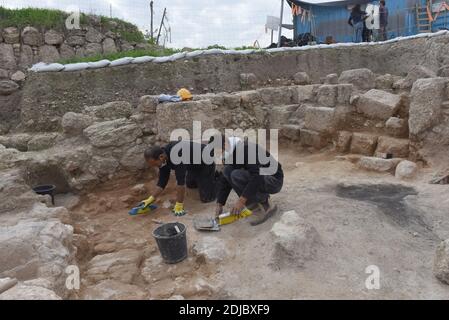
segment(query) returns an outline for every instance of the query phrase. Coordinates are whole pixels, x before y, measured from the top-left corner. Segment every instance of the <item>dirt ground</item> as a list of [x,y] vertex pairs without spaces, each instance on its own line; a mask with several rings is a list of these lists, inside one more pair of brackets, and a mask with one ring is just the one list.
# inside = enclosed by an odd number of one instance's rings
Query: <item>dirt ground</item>
[[[159,253],[151,232],[158,226],[152,219],[168,222],[177,221],[187,224],[187,238],[190,251],[188,259],[176,265],[153,265],[151,282],[139,275],[131,282],[150,294],[145,298],[162,299],[181,294],[183,298],[287,299],[449,299],[449,286],[440,283],[432,274],[433,260],[436,247],[442,239],[449,239],[449,201],[448,197],[449,185],[432,185],[428,183],[433,172],[429,169],[422,169],[418,178],[412,182],[401,182],[392,175],[359,171],[352,163],[336,158],[334,153],[312,154],[296,147],[281,149],[279,153],[285,176],[283,191],[272,198],[280,207],[279,213],[264,224],[254,227],[244,220],[223,227],[219,233],[199,233],[193,227],[193,218],[197,216],[213,216],[215,204],[201,204],[196,190],[188,190],[185,206],[189,214],[178,219],[171,214],[166,201],[175,199],[169,189],[160,202],[159,210],[144,216],[129,216],[127,212],[138,196],[126,198],[135,182],[118,182],[82,199],[79,205],[72,210],[71,216],[76,232],[87,236],[88,247],[77,255],[83,273],[88,261],[95,255],[118,251],[127,248],[142,250],[145,259],[156,259]],[[316,244],[316,255],[302,266],[291,265],[273,259],[274,245],[270,230],[284,212],[294,210],[315,227],[320,237]],[[224,243],[229,255],[217,263],[207,261],[193,254],[191,247],[204,237],[215,237]],[[364,270],[371,265],[377,265],[380,271],[380,290],[367,290],[364,284],[369,275]],[[83,280],[81,293],[75,298],[83,298],[87,284]],[[228,202],[230,206],[237,197],[233,193]],[[152,183],[145,180],[145,186],[151,187]],[[144,266],[143,260],[139,268]]]

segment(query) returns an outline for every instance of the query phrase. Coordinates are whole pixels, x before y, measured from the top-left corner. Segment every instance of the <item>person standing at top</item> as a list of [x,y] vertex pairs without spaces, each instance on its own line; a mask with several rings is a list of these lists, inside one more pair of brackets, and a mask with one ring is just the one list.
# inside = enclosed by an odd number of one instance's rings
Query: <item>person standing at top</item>
[[364,22],[368,16],[365,11],[361,10],[361,6],[358,4],[359,5],[355,5],[353,9],[349,18],[348,23],[350,25],[354,28],[355,36],[355,42],[359,44],[362,40],[363,33],[364,27]]
[[379,15],[379,39],[380,41],[384,41],[388,39],[387,36],[387,29],[389,13],[388,9],[386,6],[386,2],[382,0],[381,2],[380,0]]

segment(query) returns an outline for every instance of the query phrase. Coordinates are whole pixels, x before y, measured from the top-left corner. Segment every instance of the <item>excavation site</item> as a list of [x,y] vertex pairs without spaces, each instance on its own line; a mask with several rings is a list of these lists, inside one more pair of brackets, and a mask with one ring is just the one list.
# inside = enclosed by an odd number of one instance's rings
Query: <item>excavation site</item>
[[[163,59],[129,58],[110,65],[73,65],[65,70],[48,63],[27,71],[20,81],[0,79],[0,299],[133,300],[170,300],[370,299],[449,299],[449,31],[375,43],[309,46],[283,49],[231,51],[216,49],[180,53]],[[200,123],[202,133],[208,129],[265,130],[278,142],[277,156],[284,174],[283,187],[269,198],[278,209],[262,223],[252,224],[258,213],[219,226],[218,230],[197,230],[197,220],[212,221],[216,215],[216,201],[203,202],[197,186],[185,187],[184,209],[179,211],[177,178],[173,170],[166,187],[144,214],[131,214],[133,208],[155,193],[161,168],[148,166],[145,150],[169,143],[172,132],[181,129],[193,139],[194,127]],[[192,95],[190,99],[162,102],[160,94],[174,94],[183,87]],[[242,199],[232,190],[222,211],[229,212]],[[161,254],[166,245],[181,246],[169,254],[185,253],[179,259]],[[225,170],[223,165],[216,165],[217,174]],[[274,154],[273,141],[266,149]],[[6,45],[0,42],[0,58]],[[175,244],[167,244],[167,239],[177,239]]]

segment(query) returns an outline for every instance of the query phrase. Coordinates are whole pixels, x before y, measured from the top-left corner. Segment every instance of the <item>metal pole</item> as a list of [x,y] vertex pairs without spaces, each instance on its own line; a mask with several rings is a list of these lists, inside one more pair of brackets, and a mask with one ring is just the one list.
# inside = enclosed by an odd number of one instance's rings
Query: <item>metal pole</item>
[[150,32],[151,40],[154,41],[154,32],[153,25],[154,13],[153,4],[154,6],[154,1],[150,1],[151,20]]
[[157,42],[157,44],[159,44],[159,40],[161,32],[161,31],[164,21],[166,13],[166,8],[164,8],[163,16],[162,17],[160,27],[158,31]]
[[278,38],[278,42],[277,46],[278,48],[282,45],[281,44],[282,29],[283,19],[284,2],[284,1],[285,0],[281,0],[281,4],[280,19],[279,31]]
[[274,30],[271,30],[271,45],[273,43],[274,39]]

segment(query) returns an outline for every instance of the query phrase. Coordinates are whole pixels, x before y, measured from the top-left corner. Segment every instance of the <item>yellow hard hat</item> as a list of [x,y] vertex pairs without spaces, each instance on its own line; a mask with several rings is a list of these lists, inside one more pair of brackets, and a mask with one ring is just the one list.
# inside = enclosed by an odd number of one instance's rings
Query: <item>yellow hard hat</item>
[[190,100],[194,99],[193,98],[193,97],[189,90],[182,88],[177,93],[178,97],[179,95],[183,101]]

